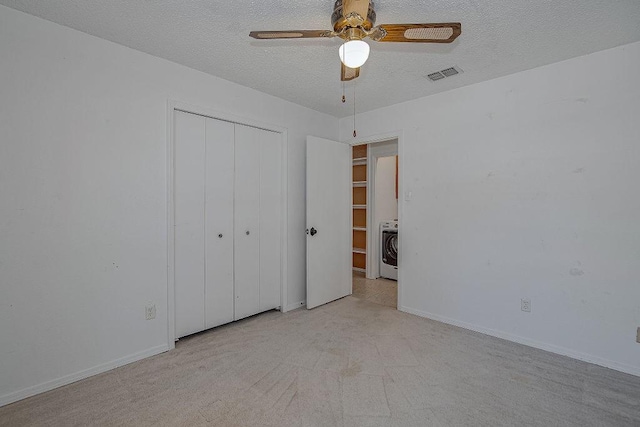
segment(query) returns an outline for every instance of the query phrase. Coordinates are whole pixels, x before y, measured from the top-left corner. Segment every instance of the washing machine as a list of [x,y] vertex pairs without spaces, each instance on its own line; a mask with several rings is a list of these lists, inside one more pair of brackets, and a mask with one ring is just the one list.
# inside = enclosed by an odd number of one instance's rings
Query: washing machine
[[380,224],[380,255],[379,272],[381,277],[392,279],[397,281],[398,273],[397,274],[398,266],[398,222],[394,220],[392,221],[382,221]]

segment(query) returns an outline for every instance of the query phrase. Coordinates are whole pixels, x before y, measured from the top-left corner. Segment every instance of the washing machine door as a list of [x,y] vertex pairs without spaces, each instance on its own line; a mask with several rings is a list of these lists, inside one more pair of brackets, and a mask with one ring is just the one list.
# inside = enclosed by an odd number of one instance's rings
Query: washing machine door
[[397,230],[384,230],[382,233],[382,259],[385,264],[397,267],[398,249],[398,235]]

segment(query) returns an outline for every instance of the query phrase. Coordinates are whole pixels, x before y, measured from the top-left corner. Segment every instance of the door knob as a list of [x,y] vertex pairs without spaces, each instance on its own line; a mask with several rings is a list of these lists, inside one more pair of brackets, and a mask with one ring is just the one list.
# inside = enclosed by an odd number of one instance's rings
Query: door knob
[[313,227],[310,230],[310,232],[311,236],[315,236],[313,235],[317,234],[318,231]]

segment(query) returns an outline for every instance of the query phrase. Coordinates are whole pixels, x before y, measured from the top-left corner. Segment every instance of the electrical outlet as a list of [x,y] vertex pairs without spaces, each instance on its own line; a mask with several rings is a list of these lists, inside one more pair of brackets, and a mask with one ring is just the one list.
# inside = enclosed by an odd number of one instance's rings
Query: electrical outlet
[[155,319],[156,315],[156,308],[155,304],[153,305],[149,305],[145,307],[145,312],[146,320],[150,320]]
[[637,330],[636,342],[639,343],[640,343],[640,327],[638,327]]
[[521,311],[526,312],[531,312],[531,300],[527,298],[523,298],[522,300],[521,298]]

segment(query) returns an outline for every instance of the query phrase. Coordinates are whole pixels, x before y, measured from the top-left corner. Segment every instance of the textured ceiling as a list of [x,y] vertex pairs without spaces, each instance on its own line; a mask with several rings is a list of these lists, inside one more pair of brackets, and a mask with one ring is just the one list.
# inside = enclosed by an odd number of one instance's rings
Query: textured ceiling
[[[426,1],[376,0],[377,23],[462,22],[462,35],[454,43],[447,45],[371,43],[371,54],[358,80],[347,83],[348,104],[341,104],[342,85],[339,79],[338,39],[257,41],[248,37],[250,30],[328,29],[334,0],[207,0],[0,0],[0,4],[160,57],[164,58],[338,117],[349,116],[353,111],[351,91],[355,82],[358,112],[366,111],[624,44],[640,40],[640,0],[436,0]],[[428,74],[454,65],[464,70],[463,74],[436,82],[426,79]]]

